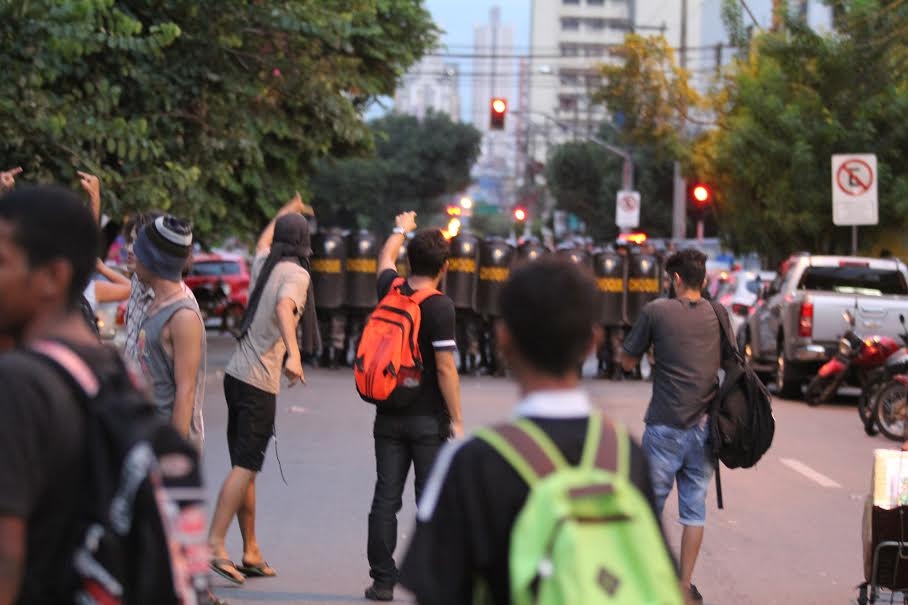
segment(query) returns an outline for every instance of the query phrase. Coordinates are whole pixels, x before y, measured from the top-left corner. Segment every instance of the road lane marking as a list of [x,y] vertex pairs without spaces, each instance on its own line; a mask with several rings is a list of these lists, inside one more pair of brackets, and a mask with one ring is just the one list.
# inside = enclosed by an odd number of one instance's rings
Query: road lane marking
[[843,488],[840,484],[832,479],[824,475],[795,459],[782,458],[781,462],[793,470],[818,484],[822,487],[829,488]]

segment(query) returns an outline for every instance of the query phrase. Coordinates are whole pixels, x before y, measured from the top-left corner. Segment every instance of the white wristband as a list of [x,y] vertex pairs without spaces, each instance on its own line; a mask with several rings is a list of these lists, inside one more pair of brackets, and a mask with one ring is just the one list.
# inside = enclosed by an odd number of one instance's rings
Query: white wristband
[[406,235],[406,231],[403,227],[396,226],[392,231],[392,233],[404,235]]

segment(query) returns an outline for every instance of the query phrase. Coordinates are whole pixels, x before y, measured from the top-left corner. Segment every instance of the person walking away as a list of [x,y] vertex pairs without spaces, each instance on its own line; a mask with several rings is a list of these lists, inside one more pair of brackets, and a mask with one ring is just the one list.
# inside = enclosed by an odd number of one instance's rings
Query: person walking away
[[715,470],[709,435],[708,409],[718,392],[718,373],[722,360],[734,353],[722,350],[719,319],[711,304],[701,294],[706,278],[706,255],[694,249],[686,249],[671,255],[666,261],[665,270],[672,280],[675,297],[657,299],[647,304],[624,341],[622,363],[625,371],[631,371],[652,345],[655,359],[652,396],[645,417],[646,425],[642,445],[648,458],[659,517],[672,487],[677,483],[680,519],[683,527],[680,556],[681,585],[693,603],[703,602],[697,586],[691,583],[703,538],[706,519],[706,498],[709,484]]
[[[455,357],[455,310],[453,300],[440,293],[434,293],[419,304],[421,319],[417,340],[423,366],[421,381],[408,406],[397,408],[377,407],[373,431],[375,444],[376,484],[368,521],[367,554],[373,583],[365,589],[365,598],[377,601],[392,601],[398,572],[393,556],[397,541],[397,515],[402,505],[402,495],[410,466],[414,466],[416,498],[418,502],[438,451],[450,436],[459,437],[463,435],[459,379]],[[416,230],[415,212],[406,212],[396,216],[394,232],[387,240],[379,256],[377,287],[379,301],[395,287],[402,295],[410,296],[422,290],[436,290],[446,271],[450,245],[439,229],[426,229],[416,232],[406,247],[410,270],[407,279],[399,277],[396,268],[398,254],[408,234]]]
[[[553,584],[559,576],[573,586],[574,604],[628,602],[627,590],[641,590],[670,596],[659,603],[681,603],[676,572],[658,523],[646,460],[639,446],[627,437],[625,431],[594,410],[576,369],[601,340],[595,282],[582,268],[565,259],[545,258],[513,270],[500,297],[501,318],[495,326],[497,343],[521,394],[514,420],[491,429],[482,429],[467,440],[447,445],[438,458],[419,504],[416,531],[401,568],[401,584],[413,592],[420,605],[437,605],[475,602],[503,605],[524,601],[536,575],[537,603],[551,603]],[[634,526],[645,539],[603,540],[596,534],[593,549],[554,546],[552,551],[571,552],[571,563],[559,565],[556,558],[548,567],[552,574],[538,579],[545,561],[531,556],[547,549],[556,518],[539,508],[539,491],[563,481],[565,472],[576,477],[595,476],[594,485],[579,484],[571,493],[595,495],[620,490],[622,501],[634,503],[633,520],[609,524],[619,531]],[[584,503],[589,522],[578,529],[569,518],[560,536],[579,536],[587,530],[600,531],[608,525],[591,522],[611,501],[593,508]],[[601,572],[589,574],[593,582],[601,578],[603,587],[593,586],[590,593],[579,592],[590,582],[572,575],[591,559]],[[594,489],[597,482],[609,480],[599,465],[620,468],[621,481]],[[661,581],[635,582],[641,569],[661,569]],[[529,576],[513,573],[518,569],[529,570]],[[609,548],[609,543],[625,545],[623,549]]]
[[[278,573],[263,557],[255,530],[256,501],[255,480],[263,465],[266,450],[274,429],[276,403],[282,370],[291,387],[305,381],[297,335],[298,322],[302,320],[304,336],[318,330],[309,269],[310,243],[309,224],[301,214],[308,209],[298,194],[282,207],[260,236],[251,274],[251,297],[240,326],[237,347],[225,370],[224,389],[228,412],[227,436],[231,469],[221,488],[209,533],[209,541],[212,551],[211,569],[233,583],[242,584],[247,576],[273,577]],[[229,558],[225,543],[227,530],[234,515],[238,521],[243,541],[242,564],[238,566]]]
[[149,385],[160,415],[170,419],[179,433],[190,440],[201,451],[204,438],[203,407],[206,358],[206,333],[200,310],[194,298],[188,295],[182,279],[182,270],[191,255],[192,247],[192,232],[189,223],[165,214],[140,230],[134,245],[136,260],[136,274],[141,282],[155,294],[139,330],[137,348],[139,365]]

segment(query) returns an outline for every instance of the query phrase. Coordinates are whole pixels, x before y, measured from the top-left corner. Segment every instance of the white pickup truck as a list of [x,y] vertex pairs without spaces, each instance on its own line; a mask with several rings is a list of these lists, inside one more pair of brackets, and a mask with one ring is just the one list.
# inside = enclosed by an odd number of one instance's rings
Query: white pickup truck
[[835,352],[838,340],[847,327],[841,313],[848,309],[855,317],[855,331],[859,336],[884,335],[898,338],[902,331],[899,314],[908,315],[908,269],[900,260],[841,256],[805,256],[792,257],[788,270],[780,274],[761,297],[756,310],[742,329],[739,340],[745,354],[757,367],[769,365],[774,371],[780,397],[795,398],[801,396],[801,386]]

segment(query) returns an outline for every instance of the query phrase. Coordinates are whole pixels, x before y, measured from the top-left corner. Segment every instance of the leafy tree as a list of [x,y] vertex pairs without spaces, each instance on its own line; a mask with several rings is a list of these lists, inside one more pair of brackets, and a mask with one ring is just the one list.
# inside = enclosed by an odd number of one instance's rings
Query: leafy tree
[[835,153],[870,152],[877,153],[881,224],[897,228],[905,226],[908,215],[908,177],[903,168],[908,160],[908,127],[903,116],[908,105],[908,55],[902,34],[908,24],[908,5],[899,0],[836,1],[838,32],[824,36],[793,20],[786,21],[785,31],[760,35],[754,41],[748,56],[739,61],[713,100],[719,127],[705,135],[697,146],[695,162],[716,186],[723,236],[737,251],[759,250],[775,260],[795,249],[829,252],[850,250],[848,230],[832,226],[830,158]]
[[316,161],[327,155],[367,151],[372,145],[371,133],[360,116],[374,98],[393,93],[398,76],[435,43],[437,31],[422,3],[407,0],[161,0],[0,0],[0,51],[6,73],[0,84],[0,151],[9,165],[24,165],[27,179],[74,182],[74,169],[92,170],[103,178],[106,207],[116,212],[157,206],[192,218],[201,232],[223,232],[245,227],[258,227],[274,208],[304,184]]
[[381,224],[403,210],[413,209],[425,215],[438,211],[440,196],[461,191],[470,183],[470,171],[479,154],[481,135],[473,126],[452,121],[446,114],[430,112],[421,120],[413,116],[392,113],[370,123],[376,144],[374,157],[357,157],[323,162],[312,183],[316,212],[320,214],[335,215],[344,210],[357,216],[362,227]]
[[[689,125],[701,111],[703,101],[689,83],[687,73],[677,66],[673,52],[665,38],[628,35],[623,44],[614,50],[615,61],[599,68],[607,83],[593,95],[594,100],[604,104],[612,116],[613,124],[602,124],[599,137],[614,145],[630,150],[635,164],[635,189],[641,193],[641,227],[654,236],[670,236],[672,224],[673,161],[687,159],[690,144]],[[579,215],[595,237],[612,240],[618,231],[615,222],[615,199],[621,187],[622,159],[592,143],[569,143],[555,149],[549,159],[546,174],[548,182],[560,208]]]

